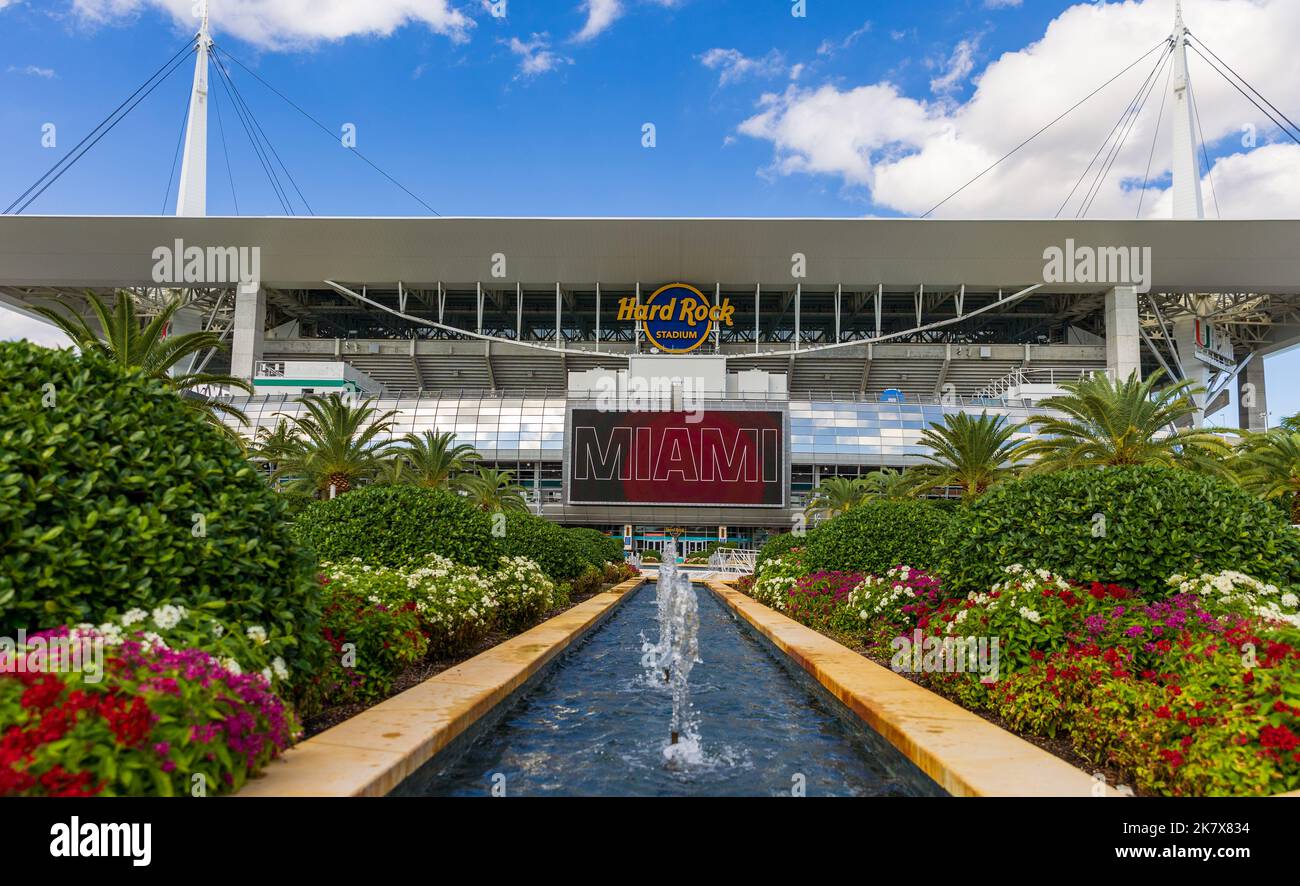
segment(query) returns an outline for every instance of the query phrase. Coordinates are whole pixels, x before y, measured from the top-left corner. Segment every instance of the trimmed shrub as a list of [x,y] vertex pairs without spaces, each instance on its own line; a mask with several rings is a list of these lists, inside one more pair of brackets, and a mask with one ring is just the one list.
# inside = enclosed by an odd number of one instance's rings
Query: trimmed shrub
[[345,561],[357,558],[370,565],[400,568],[418,565],[432,552],[465,565],[492,569],[503,552],[501,540],[492,535],[492,515],[475,509],[462,498],[447,490],[408,486],[369,486],[308,506],[294,523],[294,533],[300,542],[314,551],[321,560]]
[[945,537],[940,568],[948,593],[984,592],[1002,577],[1003,567],[1016,564],[1043,569],[1084,582],[1110,582],[1136,588],[1149,595],[1169,594],[1168,577],[1177,574],[1197,575],[1233,569],[1282,586],[1300,580],[1300,537],[1277,510],[1228,482],[1177,468],[1137,466],[1075,470],[1030,477],[998,486],[964,509]]
[[829,570],[859,571],[865,574],[884,575],[894,566],[906,565],[931,573],[938,558],[941,539],[954,518],[948,511],[923,500],[876,500],[859,505],[821,525],[808,538],[803,561],[808,571]]
[[513,557],[524,557],[538,564],[550,579],[558,582],[570,581],[578,577],[590,563],[569,532],[548,520],[522,511],[506,512],[506,532],[501,541],[505,555]]
[[295,519],[308,507],[318,501],[311,494],[299,491],[285,490],[278,490],[277,494],[285,506],[286,515],[291,519]]
[[783,558],[792,548],[802,548],[806,546],[813,534],[810,530],[802,536],[792,532],[774,536],[768,539],[761,548],[756,558],[756,572],[761,570],[764,564],[769,560]]
[[21,342],[0,342],[0,549],[0,634],[64,623],[102,623],[132,610],[174,605],[216,616],[229,625],[259,626],[282,640],[286,662],[296,677],[314,670],[326,648],[320,637],[320,609],[312,561],[292,542],[282,499],[269,489],[235,446],[159,381],[120,367],[97,355],[47,349]]
[[579,576],[572,582],[572,595],[586,595],[598,593],[603,585],[603,573],[594,566],[587,566]]
[[595,529],[577,527],[564,530],[570,542],[578,549],[586,565],[600,569],[608,562],[617,562],[622,560],[622,539],[606,535]]

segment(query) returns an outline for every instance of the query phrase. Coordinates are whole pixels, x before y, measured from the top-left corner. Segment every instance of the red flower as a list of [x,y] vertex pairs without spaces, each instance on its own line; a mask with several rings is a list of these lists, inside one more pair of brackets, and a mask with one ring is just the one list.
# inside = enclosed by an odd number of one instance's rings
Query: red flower
[[1167,719],[1171,717],[1171,712],[1168,706],[1162,704],[1156,711],[1155,716],[1160,719]]
[[1300,738],[1286,726],[1266,726],[1261,729],[1260,736],[1260,742],[1264,747],[1271,748],[1281,751],[1293,751],[1300,745]]

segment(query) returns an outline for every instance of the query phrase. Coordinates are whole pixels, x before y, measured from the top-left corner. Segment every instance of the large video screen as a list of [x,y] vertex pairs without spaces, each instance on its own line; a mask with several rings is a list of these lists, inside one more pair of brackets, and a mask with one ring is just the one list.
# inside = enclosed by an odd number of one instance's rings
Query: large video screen
[[677,505],[781,507],[785,504],[787,484],[784,445],[784,412],[707,410],[693,412],[615,411],[575,408],[571,412],[568,437],[567,486],[569,504],[630,505]]

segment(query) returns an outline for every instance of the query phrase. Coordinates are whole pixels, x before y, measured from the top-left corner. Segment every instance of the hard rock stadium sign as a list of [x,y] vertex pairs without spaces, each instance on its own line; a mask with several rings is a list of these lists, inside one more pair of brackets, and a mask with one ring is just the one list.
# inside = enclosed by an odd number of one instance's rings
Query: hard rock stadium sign
[[694,350],[706,342],[716,326],[732,326],[735,308],[725,297],[716,306],[698,289],[685,283],[673,283],[658,288],[643,304],[633,297],[620,298],[618,317],[619,322],[634,321],[640,323],[644,334],[651,343],[666,353],[686,353]]
[[788,486],[784,411],[731,410],[615,412],[583,408],[571,409],[566,477],[568,503],[606,505],[688,505],[750,507],[783,507]]

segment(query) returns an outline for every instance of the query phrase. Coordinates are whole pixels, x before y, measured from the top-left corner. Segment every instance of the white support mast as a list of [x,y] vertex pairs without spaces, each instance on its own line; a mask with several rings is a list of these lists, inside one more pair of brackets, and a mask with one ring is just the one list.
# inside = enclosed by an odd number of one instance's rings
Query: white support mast
[[1173,218],[1178,219],[1204,219],[1204,211],[1193,114],[1186,48],[1187,30],[1182,16],[1181,0],[1177,0],[1173,38],[1175,42],[1174,52],[1173,93],[1174,104],[1173,123]]
[[175,214],[180,217],[206,217],[208,82],[209,55],[212,42],[210,38],[207,0],[202,0],[200,29],[197,38],[197,53],[185,140],[185,147]]

